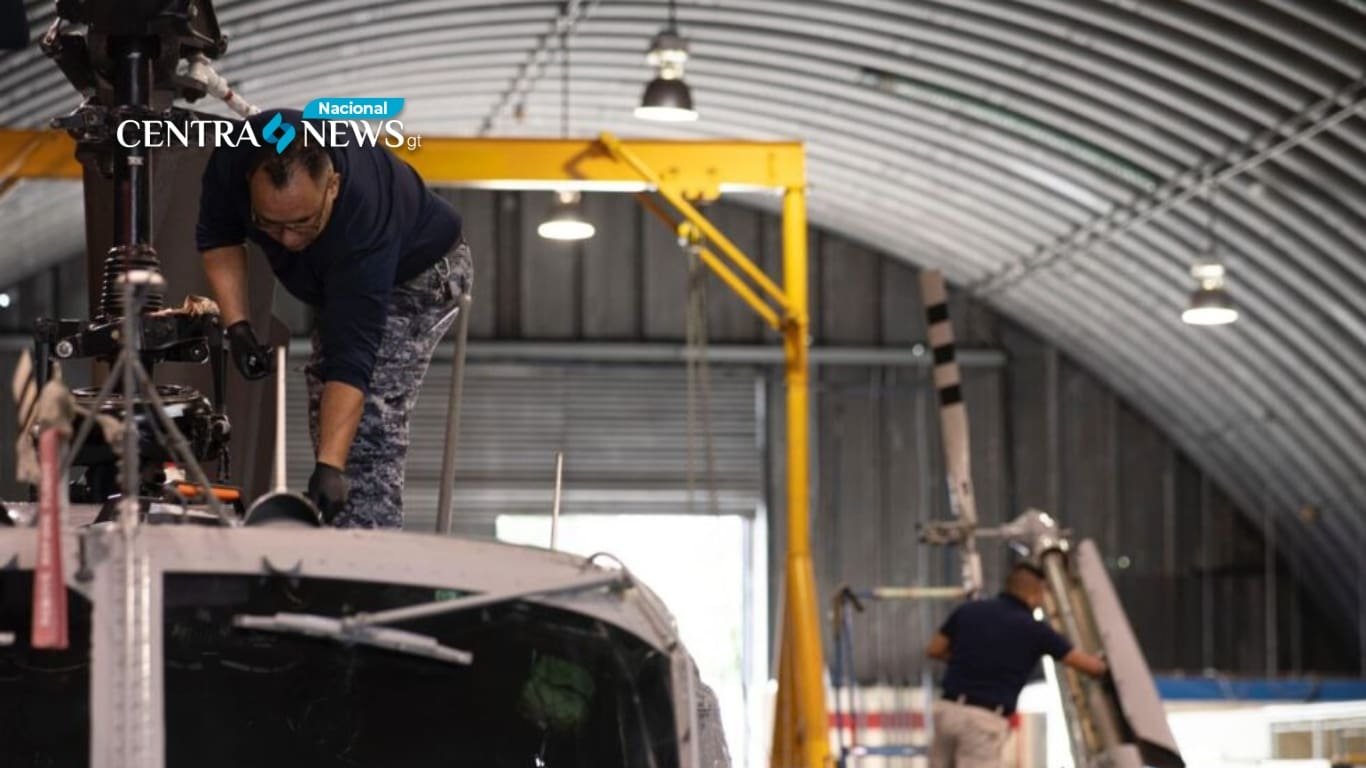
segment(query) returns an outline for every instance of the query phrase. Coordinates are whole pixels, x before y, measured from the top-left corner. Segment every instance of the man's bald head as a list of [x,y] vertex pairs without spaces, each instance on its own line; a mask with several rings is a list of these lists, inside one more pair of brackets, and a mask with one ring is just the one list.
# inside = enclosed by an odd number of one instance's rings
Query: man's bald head
[[1005,589],[1009,593],[1032,607],[1040,607],[1043,602],[1045,583],[1045,577],[1043,571],[1033,564],[1026,562],[1017,562],[1012,568],[1006,580]]
[[339,188],[340,175],[334,171],[331,159],[325,149],[296,141],[278,156],[273,148],[260,149],[250,163],[247,179],[254,225],[290,251],[300,251],[312,244],[318,237],[330,218],[332,206]]

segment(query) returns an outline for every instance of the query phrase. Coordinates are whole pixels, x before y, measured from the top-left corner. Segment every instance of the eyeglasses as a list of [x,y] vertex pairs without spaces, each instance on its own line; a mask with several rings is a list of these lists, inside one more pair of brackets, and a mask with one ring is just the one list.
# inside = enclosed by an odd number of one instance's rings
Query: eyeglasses
[[262,231],[269,233],[278,233],[286,231],[298,234],[310,234],[316,232],[321,226],[321,220],[327,206],[327,201],[326,197],[316,213],[306,219],[292,222],[275,222],[264,219],[253,209],[251,213],[251,219],[253,226]]
[[324,194],[323,199],[316,213],[304,219],[287,222],[277,222],[262,218],[253,207],[251,211],[251,222],[254,227],[266,233],[281,233],[287,231],[296,234],[314,234],[321,228],[323,218],[326,212],[333,187],[330,179],[328,186]]

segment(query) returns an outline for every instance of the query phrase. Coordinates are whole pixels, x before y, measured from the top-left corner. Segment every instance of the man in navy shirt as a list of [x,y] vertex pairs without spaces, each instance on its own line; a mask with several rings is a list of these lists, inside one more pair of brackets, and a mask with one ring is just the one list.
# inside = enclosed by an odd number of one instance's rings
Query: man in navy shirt
[[1005,590],[997,598],[970,602],[957,607],[930,641],[926,651],[928,657],[947,662],[942,698],[934,706],[934,736],[930,761],[932,768],[994,768],[1001,763],[1001,749],[1008,732],[1008,717],[1014,713],[1018,696],[1041,657],[1046,654],[1082,672],[1099,677],[1107,671],[1103,659],[1073,647],[1067,639],[1033,616],[1044,603],[1044,574],[1032,564],[1020,562],[1009,573]]
[[292,294],[317,310],[311,358],[305,369],[308,384],[310,428],[317,459],[307,492],[329,523],[345,527],[401,527],[403,468],[408,442],[408,417],[435,347],[452,322],[461,295],[470,289],[473,270],[457,212],[429,190],[413,169],[382,146],[362,146],[353,140],[320,147],[302,127],[302,115],[295,110],[272,110],[249,119],[258,138],[277,113],[296,131],[282,151],[268,141],[215,149],[203,176],[196,240],[237,368],[249,380],[269,376],[274,358],[247,321],[245,240],[259,244],[279,282]]

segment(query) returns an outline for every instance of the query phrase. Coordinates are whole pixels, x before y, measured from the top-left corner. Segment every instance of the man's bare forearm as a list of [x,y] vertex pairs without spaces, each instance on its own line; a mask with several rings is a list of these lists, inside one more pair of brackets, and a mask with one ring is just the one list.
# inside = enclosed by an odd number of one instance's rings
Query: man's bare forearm
[[245,247],[238,245],[213,249],[203,252],[203,264],[210,288],[219,306],[221,324],[225,328],[248,318],[247,287],[247,259]]
[[1085,652],[1079,649],[1074,649],[1061,659],[1062,663],[1077,670],[1094,677],[1102,677],[1109,668],[1101,657]]
[[350,448],[363,412],[364,394],[355,387],[340,381],[329,381],[324,385],[319,411],[319,440],[317,461],[339,468],[345,468]]
[[937,632],[931,639],[926,648],[926,654],[929,658],[945,662],[949,661],[951,650],[951,643],[948,637],[941,632]]

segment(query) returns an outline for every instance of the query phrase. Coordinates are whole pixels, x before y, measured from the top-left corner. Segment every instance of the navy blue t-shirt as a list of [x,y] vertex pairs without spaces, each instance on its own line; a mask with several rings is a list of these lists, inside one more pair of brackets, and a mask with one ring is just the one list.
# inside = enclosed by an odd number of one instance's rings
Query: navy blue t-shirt
[[939,631],[950,640],[950,656],[943,682],[944,694],[950,697],[965,696],[992,706],[1000,706],[1007,715],[1014,712],[1019,694],[1039,660],[1045,654],[1059,660],[1072,650],[1071,643],[1045,623],[1036,620],[1027,604],[1012,595],[1003,593],[995,598],[966,603],[954,610]]
[[[214,149],[203,176],[195,244],[201,250],[243,244],[248,238],[260,246],[281,284],[293,295],[320,311],[321,379],[344,382],[366,392],[382,340],[391,288],[420,274],[448,252],[461,236],[461,219],[452,206],[432,193],[414,170],[382,145],[362,147],[353,140],[344,147],[328,147],[335,170],[341,175],[340,187],[327,225],[307,248],[292,253],[252,224],[247,172],[256,149],[250,143]],[[278,111],[288,123],[298,126],[303,114],[296,110],[270,110],[249,118],[259,138],[266,122]],[[305,140],[303,128],[296,128],[295,142]]]

